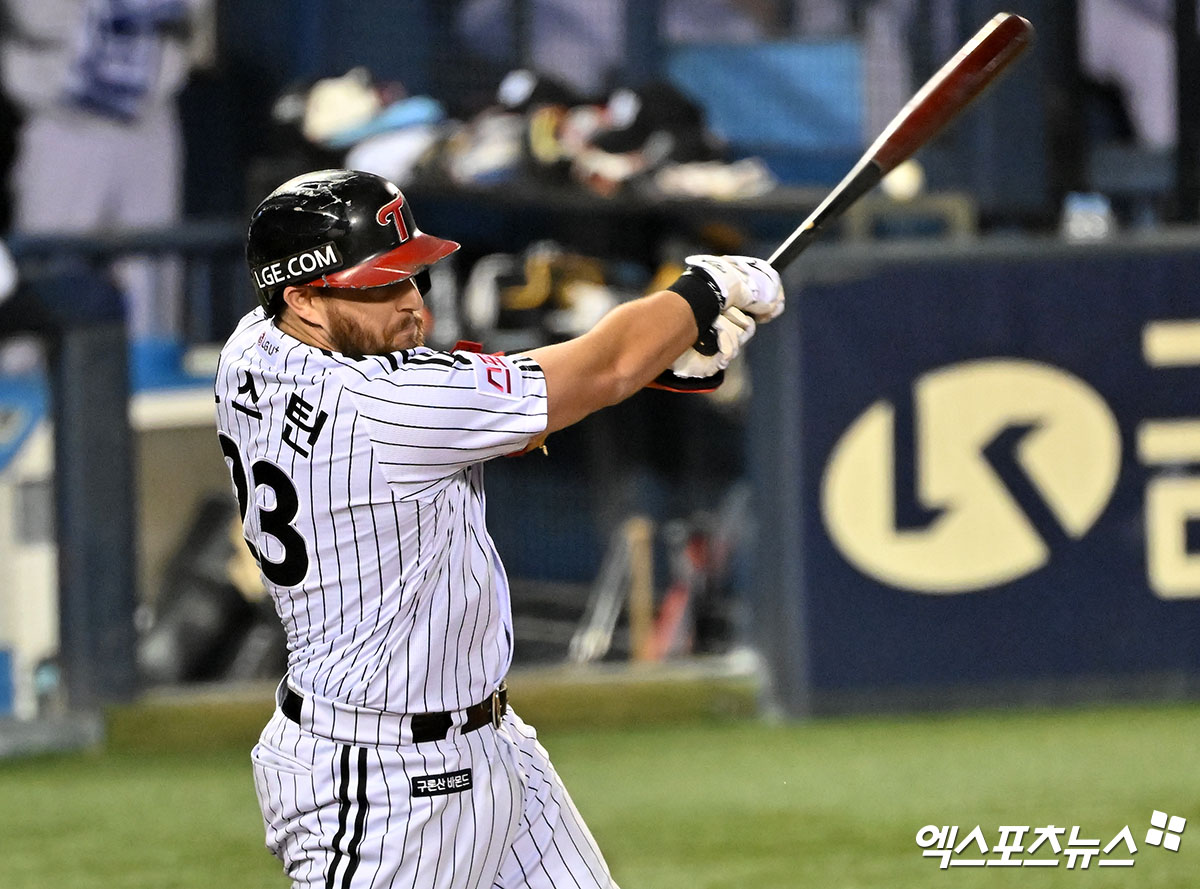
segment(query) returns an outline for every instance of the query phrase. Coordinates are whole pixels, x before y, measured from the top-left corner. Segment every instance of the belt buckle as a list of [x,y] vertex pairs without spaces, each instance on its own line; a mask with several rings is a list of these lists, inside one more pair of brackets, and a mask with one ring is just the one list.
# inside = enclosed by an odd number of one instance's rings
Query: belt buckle
[[502,723],[503,712],[500,700],[500,696],[498,692],[493,692],[490,698],[491,708],[491,720],[493,727],[498,729]]

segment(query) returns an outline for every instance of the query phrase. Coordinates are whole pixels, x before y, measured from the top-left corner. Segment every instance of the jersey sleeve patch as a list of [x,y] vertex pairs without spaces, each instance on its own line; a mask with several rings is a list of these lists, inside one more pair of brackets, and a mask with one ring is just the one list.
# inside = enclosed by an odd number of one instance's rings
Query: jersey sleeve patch
[[480,394],[508,401],[520,401],[524,396],[524,384],[521,371],[509,357],[486,354],[471,354],[470,358],[473,365],[476,389]]

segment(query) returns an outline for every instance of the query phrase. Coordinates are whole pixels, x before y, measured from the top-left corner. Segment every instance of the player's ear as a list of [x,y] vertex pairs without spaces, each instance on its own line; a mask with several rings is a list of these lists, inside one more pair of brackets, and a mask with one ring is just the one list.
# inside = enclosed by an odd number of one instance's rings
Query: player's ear
[[321,298],[313,287],[306,286],[289,286],[284,289],[282,296],[285,306],[301,320],[315,326],[321,326],[325,318]]

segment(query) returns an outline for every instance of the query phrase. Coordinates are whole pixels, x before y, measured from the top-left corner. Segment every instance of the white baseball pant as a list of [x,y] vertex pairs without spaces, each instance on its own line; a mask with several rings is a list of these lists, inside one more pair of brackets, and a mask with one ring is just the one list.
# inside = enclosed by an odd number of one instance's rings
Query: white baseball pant
[[465,735],[453,730],[445,740],[398,746],[343,743],[315,735],[288,719],[277,709],[252,753],[256,790],[265,823],[267,847],[280,859],[295,889],[552,889],[617,889],[606,863],[533,730],[509,709],[498,729],[489,725]]

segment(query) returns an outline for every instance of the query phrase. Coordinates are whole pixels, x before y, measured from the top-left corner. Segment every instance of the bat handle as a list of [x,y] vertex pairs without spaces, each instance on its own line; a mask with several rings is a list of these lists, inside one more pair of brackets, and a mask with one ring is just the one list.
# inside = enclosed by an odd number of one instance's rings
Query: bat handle
[[816,238],[825,222],[837,219],[853,204],[882,180],[885,171],[872,156],[864,156],[825,199],[787,240],[777,248],[768,261],[780,273],[805,250]]
[[809,224],[797,230],[783,243],[775,250],[767,261],[777,272],[781,272],[815,240],[820,230],[811,220]]

